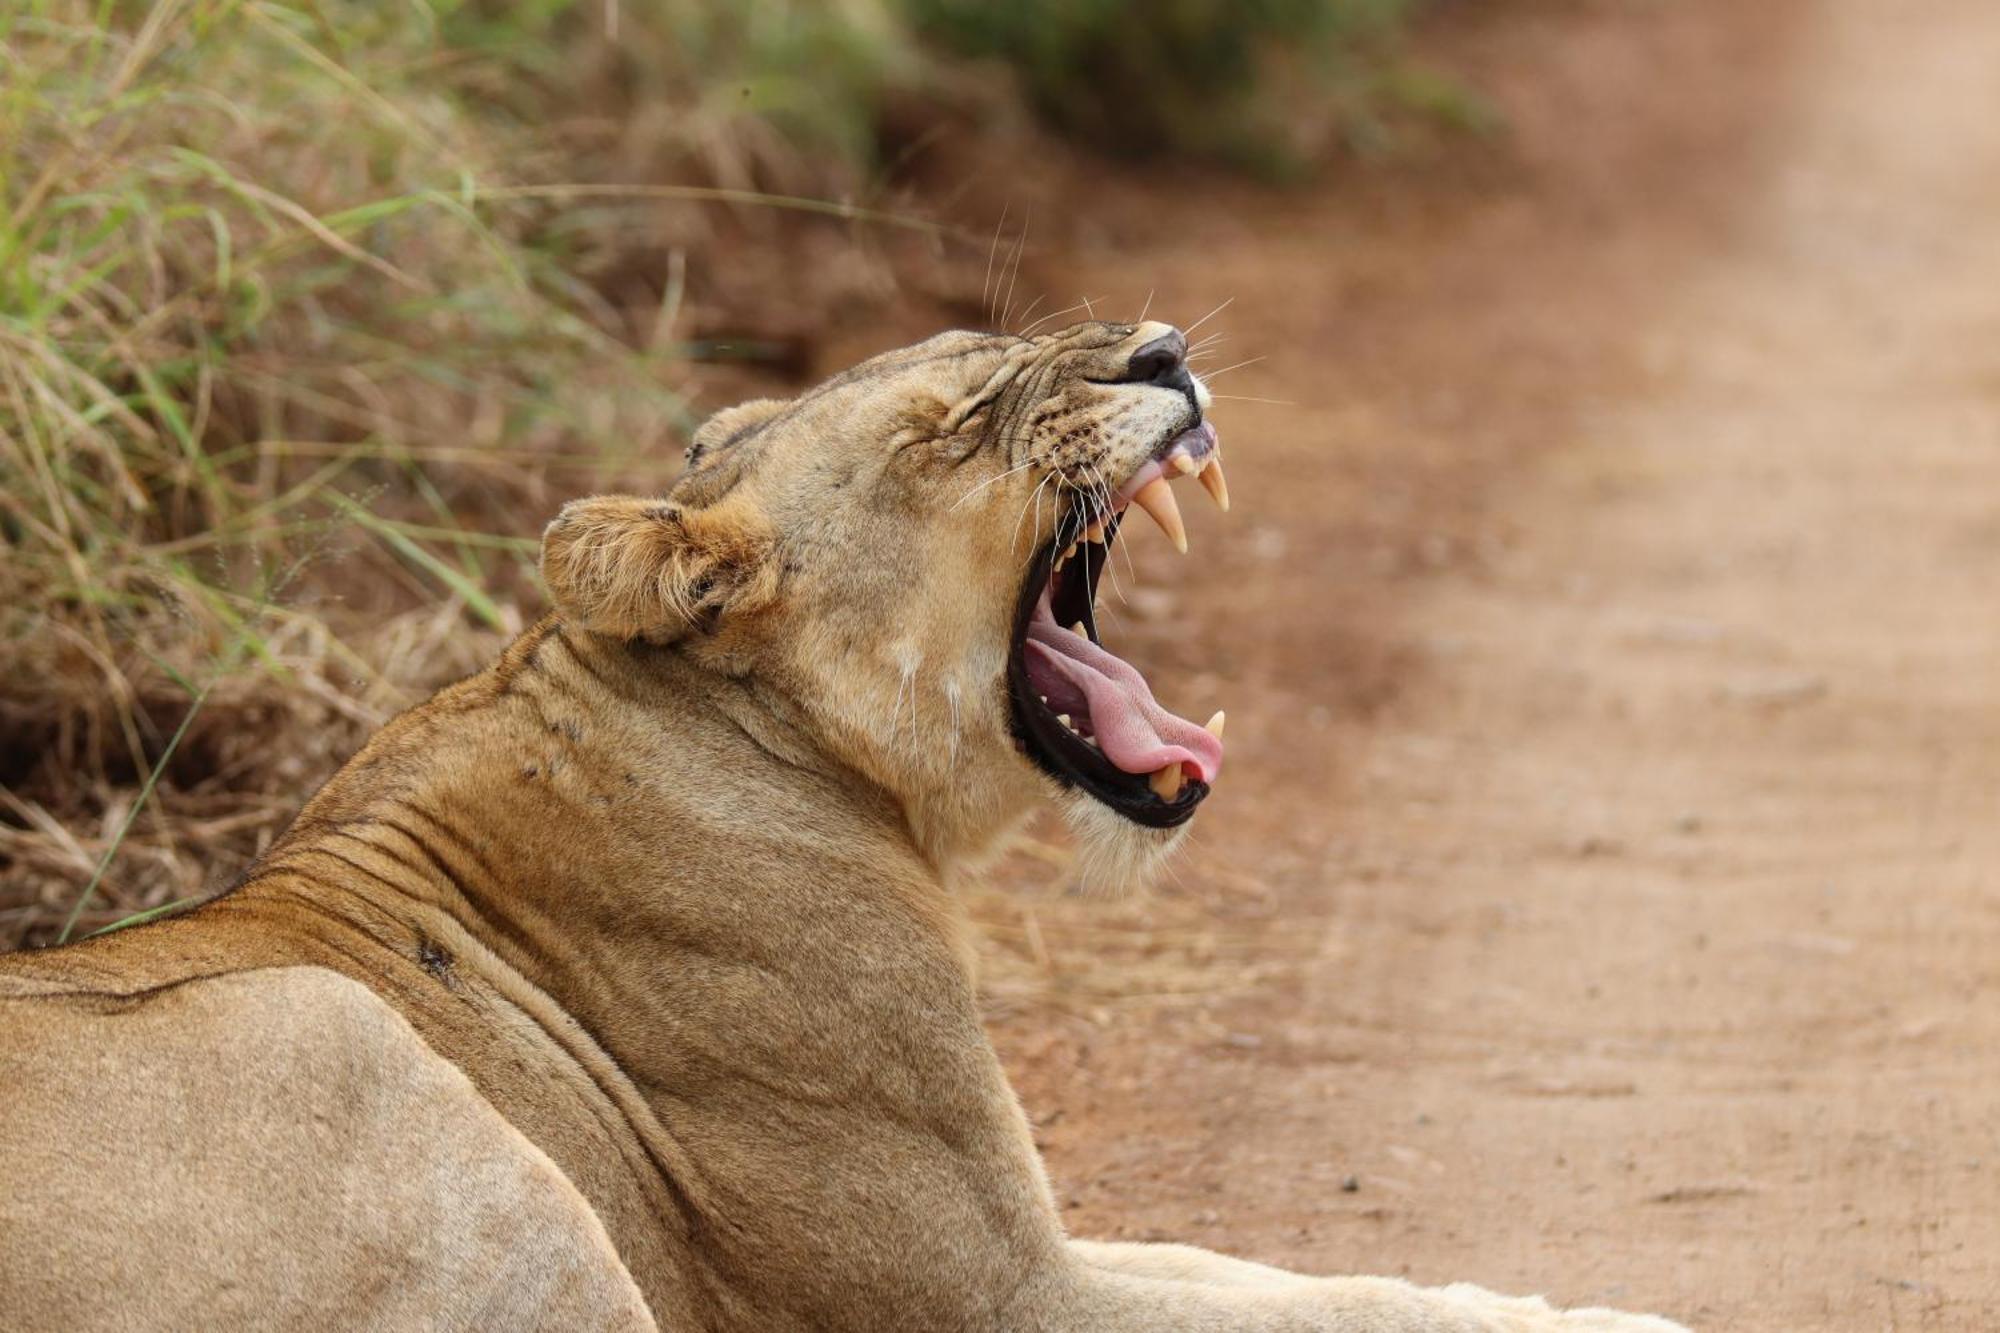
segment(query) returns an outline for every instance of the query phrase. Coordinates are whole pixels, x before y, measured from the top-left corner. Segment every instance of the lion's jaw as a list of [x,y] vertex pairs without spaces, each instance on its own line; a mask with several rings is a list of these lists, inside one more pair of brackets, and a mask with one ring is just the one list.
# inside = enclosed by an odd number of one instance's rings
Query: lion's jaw
[[[581,501],[551,527],[544,565],[559,605],[590,628],[672,643],[689,657],[784,697],[833,761],[895,796],[928,860],[944,869],[982,856],[1039,801],[1053,797],[1080,838],[1089,882],[1116,885],[1143,878],[1177,842],[1220,767],[1219,720],[1207,730],[1158,706],[1145,679],[1096,641],[1096,584],[1128,505],[1159,515],[1169,481],[1196,474],[1220,498],[1220,475],[1205,389],[1184,369],[1185,339],[1169,326],[1090,324],[1032,339],[955,332],[870,361],[786,403],[766,400],[721,412],[698,432],[687,472],[665,502]],[[606,533],[578,542],[596,516],[627,521],[667,528],[674,553],[620,579],[620,542]],[[629,606],[664,587],[675,613],[649,624]]]

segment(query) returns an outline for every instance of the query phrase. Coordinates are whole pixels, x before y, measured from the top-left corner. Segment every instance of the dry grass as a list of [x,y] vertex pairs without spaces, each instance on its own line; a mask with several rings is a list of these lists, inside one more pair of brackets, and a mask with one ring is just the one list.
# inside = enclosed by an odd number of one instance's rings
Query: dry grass
[[[728,184],[619,186],[554,179],[562,143],[481,93],[504,72],[498,58],[473,59],[423,7],[181,0],[132,7],[51,0],[0,21],[0,661],[0,945],[98,925],[219,887],[259,849],[338,754],[433,685],[482,661],[532,602],[532,531],[563,497],[618,477],[665,481],[689,419],[678,390],[686,357],[674,320],[686,289],[668,280],[638,316],[588,280],[620,246],[621,210],[739,199]],[[720,162],[720,122],[705,124],[710,162]],[[846,214],[838,204],[757,199]],[[775,157],[731,182],[770,173]]]
[[[968,910],[978,929],[981,993],[988,1015],[1001,1019],[1018,1013],[1061,1014],[1102,1026],[1118,1010],[1133,1008],[1195,1013],[1231,996],[1253,992],[1295,968],[1298,958],[1274,947],[1267,931],[1219,920],[1212,901],[1182,891],[1173,880],[1138,894],[1109,895],[1079,881],[1075,851],[1054,820],[1043,820],[1018,833],[982,885],[968,892]],[[1224,884],[1228,891],[1261,892],[1260,887]],[[1317,949],[1318,940],[1303,940],[1301,949]]]

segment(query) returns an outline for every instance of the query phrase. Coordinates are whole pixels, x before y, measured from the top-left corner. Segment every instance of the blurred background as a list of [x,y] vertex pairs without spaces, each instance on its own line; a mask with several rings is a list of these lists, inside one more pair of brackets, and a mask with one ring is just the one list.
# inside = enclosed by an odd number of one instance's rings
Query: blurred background
[[1190,1241],[1316,1271],[1371,1270],[1669,1311],[1703,1328],[2000,1328],[2000,1056],[1994,561],[1999,558],[2000,12],[1967,0],[1153,0],[427,0],[16,0],[0,11],[0,947],[33,946],[144,920],[225,888],[365,735],[538,617],[538,531],[572,495],[670,485],[692,425],[738,397],[781,393],[948,325],[1020,329],[1146,312],[1194,329],[1229,459],[1235,512],[1190,514],[1193,554],[1131,540],[1110,633],[1180,713],[1230,712],[1231,768],[1171,881],[1137,900],[1093,898],[1055,827],[1030,828],[974,899],[991,1024],[1079,1233]]

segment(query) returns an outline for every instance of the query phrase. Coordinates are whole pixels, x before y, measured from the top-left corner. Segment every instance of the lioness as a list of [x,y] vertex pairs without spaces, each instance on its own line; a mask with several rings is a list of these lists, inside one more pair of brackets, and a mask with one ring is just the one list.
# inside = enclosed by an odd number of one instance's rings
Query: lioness
[[1192,477],[1227,502],[1208,402],[1176,328],[1091,322],[1037,338],[954,332],[866,362],[791,401],[751,401],[706,422],[667,498],[600,497],[572,502],[546,530],[542,564],[555,609],[488,668],[390,723],[309,802],[286,833],[231,892],[183,917],[0,963],[0,1326],[23,1328],[367,1327],[952,1330],[1665,1330],[1665,1321],[1385,1279],[1314,1279],[1177,1245],[1095,1243],[1067,1238],[1023,1117],[980,1025],[956,881],[1041,799],[1064,808],[1097,877],[1140,877],[1177,843],[1222,767],[1221,733],[1165,711],[1138,672],[1100,645],[1093,603],[1110,545],[1135,507],[1184,543],[1170,482]]

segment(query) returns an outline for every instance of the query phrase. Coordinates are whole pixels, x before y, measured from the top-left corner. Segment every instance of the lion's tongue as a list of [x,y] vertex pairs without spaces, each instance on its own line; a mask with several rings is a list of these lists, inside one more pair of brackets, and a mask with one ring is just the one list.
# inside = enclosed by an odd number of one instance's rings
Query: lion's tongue
[[1119,769],[1130,774],[1151,774],[1176,761],[1186,765],[1198,780],[1213,784],[1219,772],[1223,748],[1221,741],[1201,726],[1162,709],[1138,671],[1087,638],[1055,624],[1045,596],[1029,623],[1024,662],[1030,684],[1057,712],[1088,718],[1089,731],[1106,757]]

